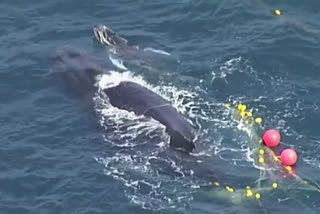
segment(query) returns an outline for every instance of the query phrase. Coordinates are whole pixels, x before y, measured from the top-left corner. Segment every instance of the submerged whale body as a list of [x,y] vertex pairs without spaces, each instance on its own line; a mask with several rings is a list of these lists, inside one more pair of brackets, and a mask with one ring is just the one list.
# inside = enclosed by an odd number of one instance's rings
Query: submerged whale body
[[109,70],[113,69],[114,67],[111,62],[104,62],[96,58],[94,58],[83,51],[78,50],[68,46],[60,48],[58,48],[54,53],[52,57],[54,64],[53,70],[60,75],[60,76],[65,83],[66,87],[71,90],[74,95],[81,96],[85,96],[94,92],[98,90],[98,86],[97,83],[101,75],[107,74]]
[[[123,81],[116,85],[102,90],[102,92],[109,98],[110,104],[117,108],[133,112],[138,115],[143,115],[154,119],[162,124],[166,127],[166,131],[170,137],[170,147],[180,149],[190,153],[195,147],[194,142],[196,138],[197,131],[193,127],[169,102],[151,90],[139,84],[128,81]],[[57,50],[53,58],[55,62],[55,69],[61,76],[69,89],[70,87],[74,93],[81,96],[87,95],[98,90],[98,81],[101,76],[108,73],[113,68],[111,64],[102,65],[98,60],[88,55],[84,52],[71,48],[64,48]]]

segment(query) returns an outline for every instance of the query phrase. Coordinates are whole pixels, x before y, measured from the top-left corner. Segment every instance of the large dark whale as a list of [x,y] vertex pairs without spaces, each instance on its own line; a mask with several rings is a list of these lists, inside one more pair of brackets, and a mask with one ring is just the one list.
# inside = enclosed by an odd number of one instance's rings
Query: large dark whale
[[[195,147],[194,143],[197,137],[197,130],[166,100],[151,90],[143,86],[133,82],[128,81],[124,81],[115,86],[103,89],[102,92],[106,95],[113,106],[121,109],[133,112],[138,115],[143,115],[154,119],[162,124],[166,127],[166,131],[170,137],[170,145],[172,148],[181,149],[187,152],[191,152]],[[69,47],[65,47],[56,51],[53,57],[55,64],[54,68],[61,76],[65,82],[68,88],[72,89],[73,93],[79,96],[86,96],[89,94],[98,90],[97,82],[102,75],[113,69],[112,64],[105,62],[103,66],[99,60],[88,55],[84,52]]]

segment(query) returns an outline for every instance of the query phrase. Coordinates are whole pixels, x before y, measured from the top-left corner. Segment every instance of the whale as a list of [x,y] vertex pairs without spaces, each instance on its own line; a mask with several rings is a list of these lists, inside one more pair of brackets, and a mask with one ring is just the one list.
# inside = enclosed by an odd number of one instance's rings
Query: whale
[[170,136],[169,144],[171,148],[177,149],[189,153],[195,149],[195,144],[199,134],[197,129],[182,115],[173,107],[171,103],[150,89],[137,83],[130,81],[121,81],[109,87],[99,90],[98,82],[103,75],[107,74],[115,68],[111,62],[101,60],[88,54],[84,51],[69,47],[64,47],[56,50],[52,57],[54,61],[54,70],[63,80],[67,88],[71,89],[72,93],[77,96],[84,97],[90,96],[97,91],[104,94],[112,106],[124,110],[153,119],[165,126],[166,133]]
[[102,24],[98,24],[93,27],[93,31],[96,41],[108,49],[109,53],[113,56],[122,60],[124,65],[130,70],[141,71],[145,71],[154,75],[159,74],[162,74],[157,76],[157,78],[164,76],[173,76],[176,74],[179,67],[181,63],[179,59],[164,51],[158,50],[151,48],[143,48],[129,44],[128,40],[110,28]]

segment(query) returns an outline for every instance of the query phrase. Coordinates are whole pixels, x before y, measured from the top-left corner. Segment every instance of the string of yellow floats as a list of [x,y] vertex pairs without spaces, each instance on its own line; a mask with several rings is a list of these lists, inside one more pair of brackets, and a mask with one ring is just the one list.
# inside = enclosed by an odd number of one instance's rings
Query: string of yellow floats
[[[265,164],[265,159],[266,155],[270,157],[277,165],[277,166],[281,166],[289,173],[304,185],[309,185],[308,189],[320,192],[318,185],[310,186],[308,181],[302,179],[292,171],[292,166],[282,166],[280,162],[279,158],[270,148],[263,145],[261,137],[252,129],[251,138],[253,138],[253,142],[259,142],[255,144],[253,149],[257,149],[258,153],[258,157],[257,162],[262,166],[267,167]],[[264,120],[260,117],[254,117],[253,112],[247,108],[247,105],[243,104],[239,104],[234,107],[232,107],[230,103],[224,105],[231,113],[234,117],[234,119],[240,123],[244,124],[249,127],[253,128],[254,125],[261,125]],[[250,186],[246,186],[245,190],[239,188],[238,192],[245,197],[249,198],[253,197],[258,200],[262,198],[261,192],[266,191],[274,190],[279,188],[279,183],[274,181],[271,186],[265,187],[261,187],[259,181],[258,186],[252,189]],[[223,187],[224,190],[230,193],[234,193],[237,191],[229,185]],[[221,187],[221,185],[218,181],[214,181],[213,185],[217,187]],[[260,180],[265,171],[265,170],[260,169]]]
[[[258,136],[256,132],[253,131],[251,137],[253,142],[259,142],[255,144],[253,149],[258,149],[258,157],[256,161],[262,166],[267,167],[265,163],[266,161],[266,156],[271,157],[276,166],[280,166],[284,170],[295,178],[302,184],[307,186],[309,188],[298,188],[301,189],[310,190],[320,192],[320,185],[315,182],[310,183],[306,180],[304,180],[297,175],[293,170],[291,166],[285,166],[281,164],[280,157],[275,154],[269,147],[264,146],[263,141],[260,136]],[[234,107],[229,103],[224,105],[233,115],[238,122],[248,126],[258,125],[258,126],[262,124],[263,120],[261,117],[254,117],[253,112],[247,109],[247,105],[243,104],[239,104]],[[225,191],[230,193],[244,195],[245,198],[251,198],[253,197],[258,200],[261,199],[261,192],[266,191],[274,190],[280,188],[279,183],[275,182],[272,183],[271,186],[265,187],[261,187],[260,183],[259,181],[258,187],[252,188],[248,186],[244,189],[240,189],[236,191],[234,188],[228,185],[223,187]],[[310,29],[303,23],[299,22],[295,19],[294,23],[302,28],[307,31],[319,36],[319,33]],[[282,11],[278,9],[274,9],[272,13],[276,16],[281,16],[283,15]],[[260,169],[260,181],[262,176],[266,173],[266,170]],[[214,180],[213,185],[217,187],[221,187],[220,183]],[[284,20],[289,21],[285,17]]]
[[[250,119],[253,117],[253,112],[247,110],[247,106],[244,104],[238,104],[237,107],[240,117],[240,123],[242,118],[243,120],[244,118],[244,123],[245,125],[249,125],[253,122],[257,124],[261,124],[262,122],[262,118],[260,117],[254,117],[254,119]],[[280,163],[280,158],[268,147],[263,147],[258,150],[259,157],[258,162],[261,164],[265,163],[265,159],[264,156],[266,153],[271,156],[276,163]],[[252,139],[255,140],[259,139],[258,140],[259,144],[263,145],[262,144],[263,140],[255,133],[252,133],[256,139]],[[292,167],[290,166],[283,166],[288,172],[292,172]],[[227,103],[229,104],[225,104],[225,107],[231,110],[231,104]]]

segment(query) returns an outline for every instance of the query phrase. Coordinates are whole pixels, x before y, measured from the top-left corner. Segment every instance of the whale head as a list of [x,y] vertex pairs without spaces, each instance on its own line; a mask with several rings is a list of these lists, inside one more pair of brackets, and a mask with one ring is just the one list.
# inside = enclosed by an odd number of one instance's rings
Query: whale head
[[67,88],[71,89],[74,94],[81,95],[87,94],[94,91],[98,88],[98,82],[102,75],[107,72],[98,60],[88,55],[84,52],[70,47],[63,47],[56,50],[51,58],[54,62],[53,72],[58,74],[64,81]]
[[110,47],[118,46],[127,44],[127,40],[121,37],[105,25],[98,25],[93,28],[93,29],[95,37],[100,43]]

